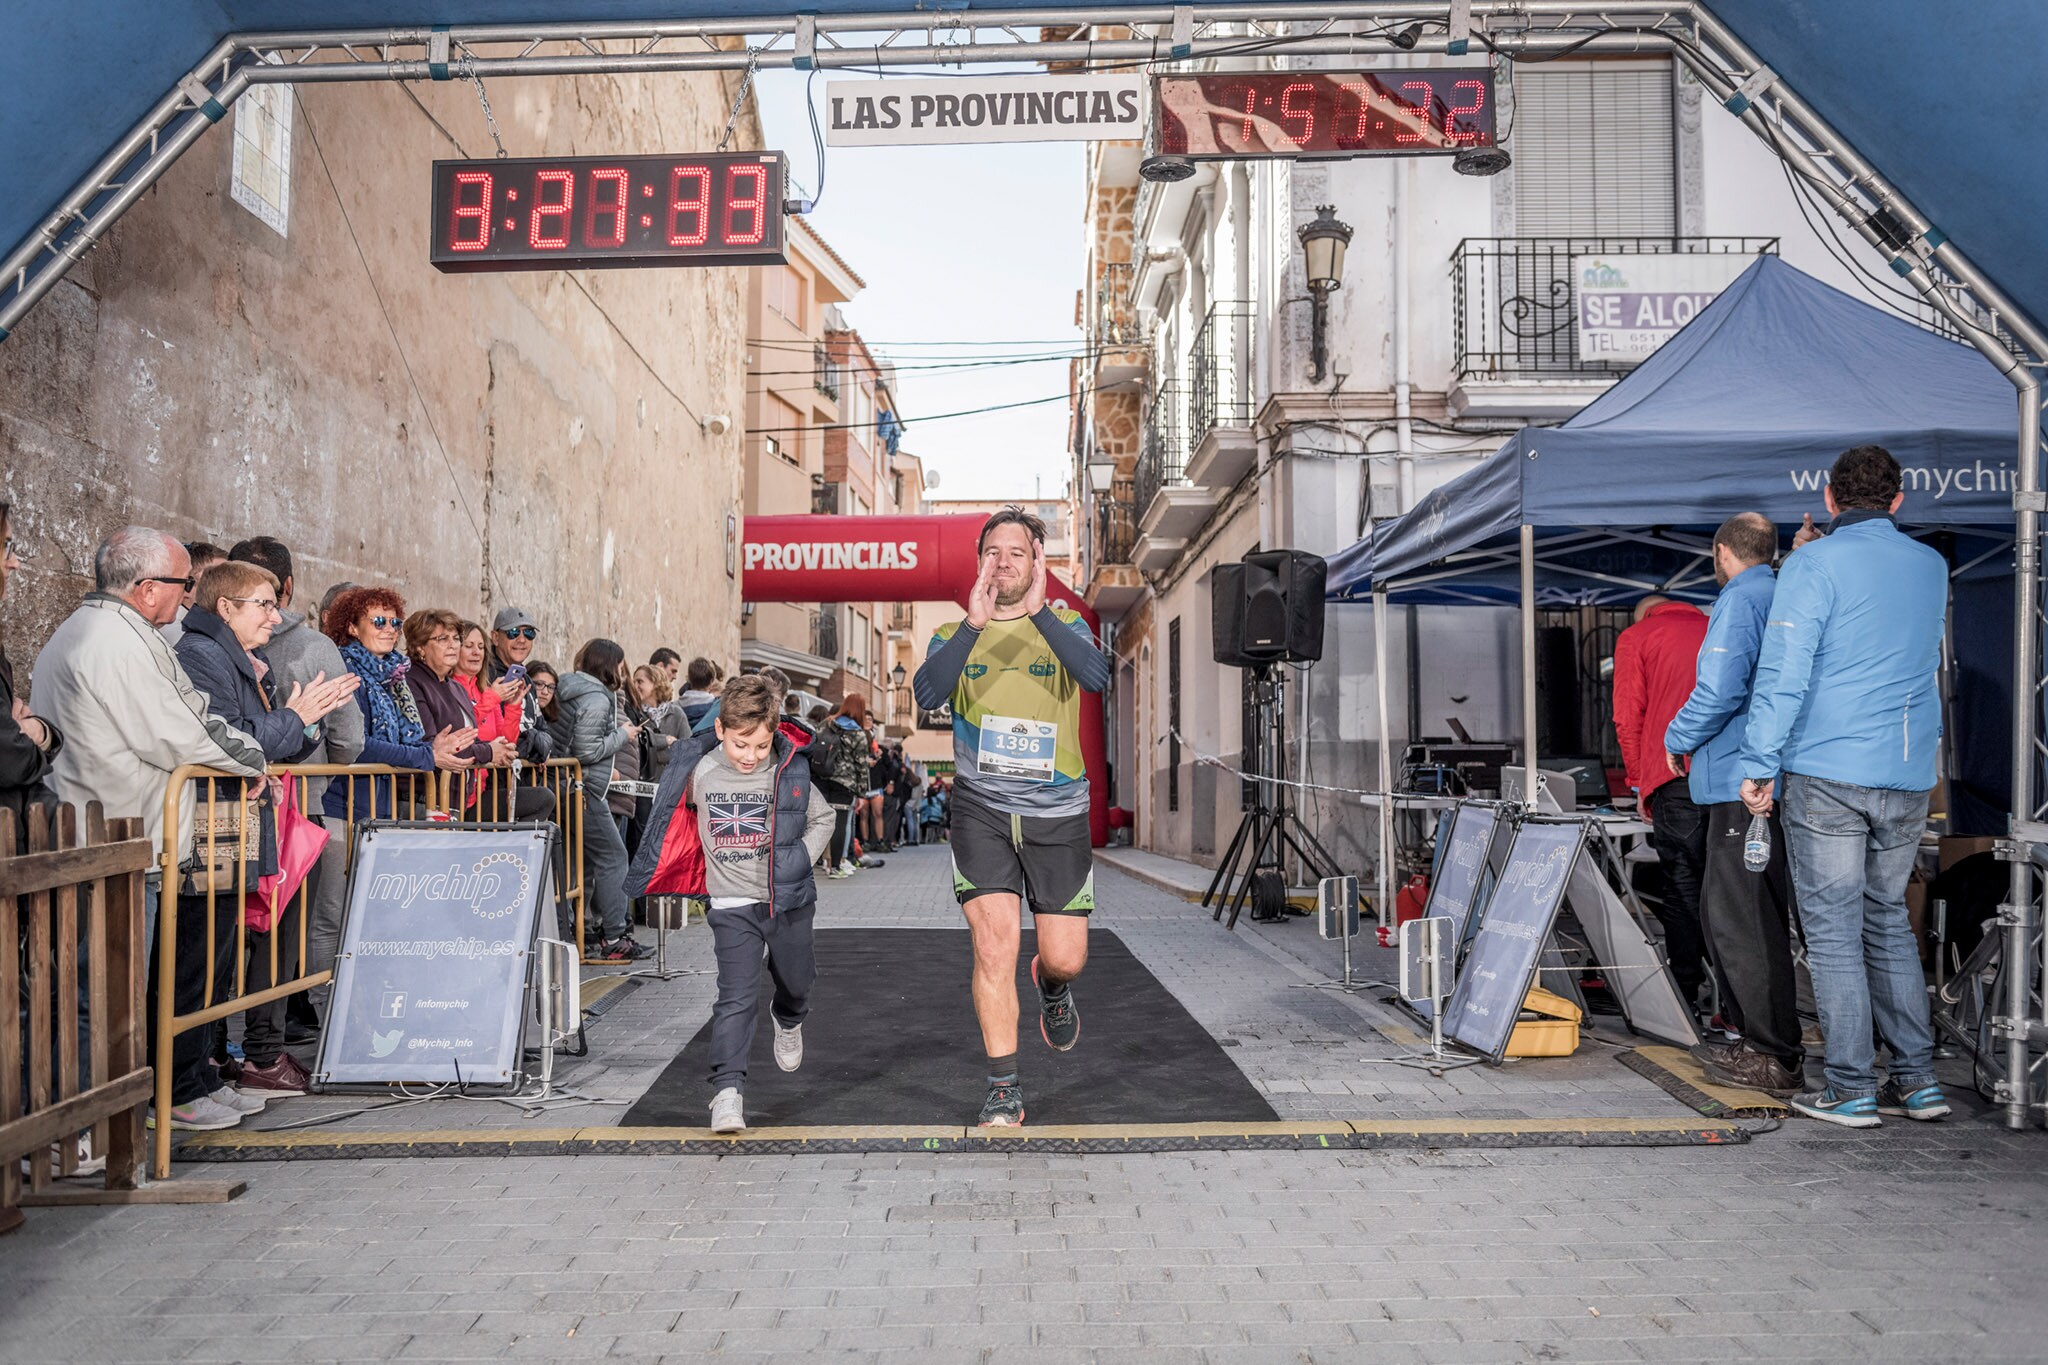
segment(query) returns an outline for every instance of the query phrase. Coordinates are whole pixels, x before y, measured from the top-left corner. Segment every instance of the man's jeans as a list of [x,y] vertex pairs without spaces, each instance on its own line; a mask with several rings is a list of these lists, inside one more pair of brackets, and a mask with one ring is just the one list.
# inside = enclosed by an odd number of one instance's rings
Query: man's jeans
[[[583,793],[584,823],[583,844],[586,933],[594,931],[608,941],[626,937],[631,929],[629,907],[623,890],[629,866],[623,839],[605,796],[593,793],[587,780]],[[678,818],[689,818],[684,811]]]
[[1890,1077],[1908,1091],[1935,1083],[1929,1000],[1903,897],[1927,821],[1928,793],[1862,787],[1794,773],[1783,780],[1784,827],[1816,1001],[1826,1041],[1825,1077],[1838,1097],[1872,1096],[1878,1089],[1872,1021],[1892,1052]]

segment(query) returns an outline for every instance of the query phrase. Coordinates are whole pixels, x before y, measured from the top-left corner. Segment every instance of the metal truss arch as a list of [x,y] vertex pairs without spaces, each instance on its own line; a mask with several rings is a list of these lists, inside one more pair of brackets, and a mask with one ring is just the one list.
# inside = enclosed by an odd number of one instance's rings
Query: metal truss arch
[[[2017,477],[2012,907],[2006,930],[2010,962],[2036,957],[2028,926],[2039,918],[2031,852],[2048,860],[2048,812],[2039,775],[2048,758],[2041,659],[2042,371],[2048,367],[2048,334],[1951,243],[1936,224],[1840,135],[1699,0],[1586,7],[1577,0],[1331,0],[1301,3],[970,10],[882,10],[869,13],[647,22],[549,23],[246,33],[224,39],[141,119],[0,263],[0,340],[252,84],[318,83],[769,69],[884,70],[915,66],[1043,64],[1146,66],[1231,57],[1370,57],[1412,52],[1515,58],[1586,52],[1671,52],[1891,265],[1895,274],[2014,383],[2020,414]],[[2008,1122],[2028,1121],[2030,1037],[2048,1034],[2048,1013],[2030,1018],[2033,963],[2013,973],[1998,1032],[2007,1044]],[[1126,30],[1129,37],[1090,37],[1104,27]]]

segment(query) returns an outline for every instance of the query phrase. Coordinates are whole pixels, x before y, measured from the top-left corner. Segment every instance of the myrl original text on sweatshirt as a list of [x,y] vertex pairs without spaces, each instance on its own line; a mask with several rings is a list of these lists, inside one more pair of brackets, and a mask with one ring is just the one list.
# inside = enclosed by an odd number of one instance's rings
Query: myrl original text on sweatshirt
[[[692,771],[690,786],[706,863],[706,892],[713,906],[721,907],[769,901],[774,842],[775,789],[779,773],[773,761],[764,760],[749,774],[731,765],[722,746],[713,748]],[[813,786],[810,791],[803,839],[811,861],[820,856],[831,838],[834,811]]]

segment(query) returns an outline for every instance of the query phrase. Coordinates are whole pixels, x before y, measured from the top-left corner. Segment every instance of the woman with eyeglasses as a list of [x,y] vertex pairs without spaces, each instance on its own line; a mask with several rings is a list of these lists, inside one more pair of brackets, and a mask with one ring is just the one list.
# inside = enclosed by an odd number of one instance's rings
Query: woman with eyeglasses
[[[514,744],[500,737],[487,740],[465,692],[453,679],[461,654],[461,618],[447,609],[430,608],[414,611],[404,622],[405,646],[414,667],[408,680],[426,729],[472,730],[477,738],[462,751],[474,770],[508,766],[514,754]],[[482,788],[481,782],[466,782],[462,806],[475,806]]]
[[[268,677],[269,665],[255,652],[267,644],[281,618],[276,577],[268,570],[245,562],[223,560],[201,574],[174,651],[193,683],[208,697],[209,712],[255,739],[269,764],[305,760],[321,747],[317,723],[332,710],[347,704],[360,682],[349,673],[296,684],[281,701]],[[228,1103],[247,1114],[262,1110],[262,1097],[304,1094],[311,1078],[284,1048],[285,1001],[280,999],[245,1010],[244,1060],[234,1081],[244,1096]],[[278,970],[286,979],[298,973],[300,915],[282,914],[269,931],[248,930],[246,988],[253,993],[270,987],[271,936],[277,935]],[[214,893],[216,992],[226,994],[234,980],[235,927],[242,897],[231,885]],[[242,799],[240,780],[215,784],[221,800]],[[225,1024],[216,1043],[216,1059],[225,1057]]]
[[[336,642],[352,675],[361,681],[354,698],[364,717],[365,741],[358,763],[421,771],[464,771],[475,765],[466,752],[476,741],[474,728],[442,729],[429,734],[409,685],[410,661],[397,651],[405,616],[404,601],[389,588],[363,587],[348,590],[332,600],[322,622],[325,633]],[[362,778],[329,783],[323,806],[327,818],[340,822],[392,817],[395,811],[394,778]]]

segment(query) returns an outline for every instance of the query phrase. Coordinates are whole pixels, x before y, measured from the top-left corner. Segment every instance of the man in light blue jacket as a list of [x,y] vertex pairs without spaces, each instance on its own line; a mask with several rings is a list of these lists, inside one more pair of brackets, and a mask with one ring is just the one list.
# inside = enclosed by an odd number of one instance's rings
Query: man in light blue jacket
[[[1790,858],[1826,1046],[1825,1086],[1794,1097],[1791,1107],[1807,1116],[1853,1127],[1875,1127],[1884,1113],[1931,1121],[1951,1112],[1934,1076],[1928,998],[1903,897],[1926,823],[1942,720],[1937,680],[1947,604],[1947,566],[1939,554],[1904,535],[1891,518],[1903,501],[1901,467],[1883,447],[1861,445],[1836,459],[1824,499],[1833,520],[1829,535],[1792,553],[1780,574],[1771,604],[1740,758],[1743,800],[1752,813],[1771,810],[1781,774]],[[1875,1068],[1873,1022],[1892,1053],[1887,1078],[1880,1089]]]
[[1790,936],[1791,883],[1778,816],[1771,814],[1772,858],[1762,874],[1750,872],[1743,861],[1748,812],[1741,800],[1739,757],[1751,701],[1751,687],[1776,581],[1771,564],[1779,547],[1776,527],[1760,513],[1748,512],[1729,518],[1716,533],[1713,545],[1715,577],[1721,588],[1699,656],[1694,690],[1662,738],[1671,772],[1686,773],[1685,755],[1690,755],[1689,787],[1692,800],[1706,811],[1701,906],[1708,951],[1726,987],[1723,1015],[1743,1033],[1740,1043],[1707,1042],[1694,1050],[1713,1080],[1788,1097],[1802,1088],[1803,1054]]

